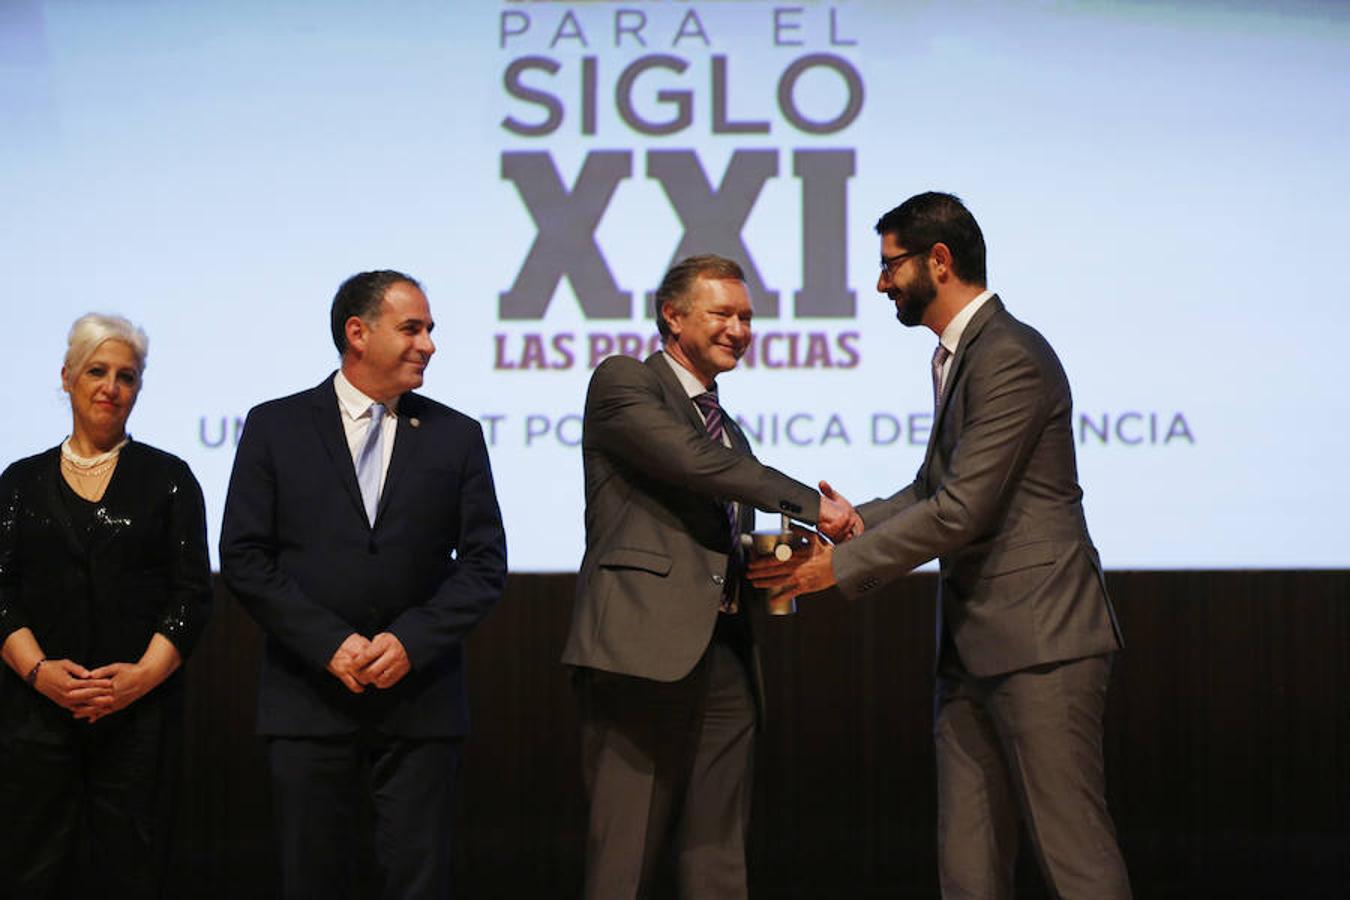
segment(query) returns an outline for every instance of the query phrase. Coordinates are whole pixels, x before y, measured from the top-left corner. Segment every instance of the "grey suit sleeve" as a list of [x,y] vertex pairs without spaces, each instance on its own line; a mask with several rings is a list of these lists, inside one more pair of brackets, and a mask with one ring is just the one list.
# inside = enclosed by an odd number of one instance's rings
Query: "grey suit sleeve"
[[671,484],[683,485],[696,494],[744,503],[763,510],[786,513],[805,522],[815,523],[819,516],[819,495],[815,490],[754,459],[711,441],[668,406],[658,379],[643,364],[625,357],[614,357],[598,367],[591,380],[585,407],[585,442],[648,477]]
[[880,498],[857,505],[856,510],[863,519],[865,528],[869,529],[876,527],[918,501],[917,480],[887,498]]
[[911,502],[874,528],[868,527],[861,536],[835,549],[834,569],[841,591],[850,596],[900,577],[917,566],[967,545],[993,530],[1045,426],[1056,386],[1037,354],[1021,343],[1008,341],[970,362],[965,389],[966,413],[941,483],[930,497]]

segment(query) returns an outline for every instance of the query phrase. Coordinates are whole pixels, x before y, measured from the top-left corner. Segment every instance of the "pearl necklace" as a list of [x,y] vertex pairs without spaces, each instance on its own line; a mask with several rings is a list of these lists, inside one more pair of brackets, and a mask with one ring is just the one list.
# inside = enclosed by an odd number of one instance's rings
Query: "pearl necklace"
[[105,475],[115,464],[120,451],[129,442],[129,437],[125,437],[110,450],[92,457],[84,457],[73,451],[69,436],[60,446],[62,468],[73,475],[89,478],[96,478]]

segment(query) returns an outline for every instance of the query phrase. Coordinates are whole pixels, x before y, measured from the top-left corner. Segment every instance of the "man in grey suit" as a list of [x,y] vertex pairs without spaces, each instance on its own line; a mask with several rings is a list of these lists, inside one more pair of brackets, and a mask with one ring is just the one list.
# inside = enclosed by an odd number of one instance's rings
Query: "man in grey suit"
[[585,895],[590,900],[622,900],[674,893],[685,900],[730,900],[747,897],[744,844],[750,798],[750,765],[760,688],[736,549],[738,537],[753,526],[753,508],[782,512],[835,531],[848,523],[845,506],[754,460],[744,434],[718,404],[715,377],[733,369],[750,344],[751,303],[738,264],[715,255],[683,259],[666,274],[654,301],[664,349],[642,362],[622,356],[608,359],[595,369],[586,398],[583,433],[586,547],[563,662],[573,667],[583,729],[583,769],[590,806]]
[[938,769],[940,879],[944,898],[1012,898],[1019,814],[1026,825],[1038,862],[1054,897],[1102,900],[1130,897],[1129,883],[1104,796],[1101,723],[1112,655],[1122,644],[1097,553],[1088,534],[1076,471],[1069,384],[1054,351],[1040,334],[1012,316],[986,287],[984,238],[973,216],[954,195],[927,192],[911,198],[878,220],[882,270],[876,288],[892,299],[902,324],[928,326],[941,340],[933,358],[935,416],[924,460],[913,483],[892,496],[862,505],[852,539],[833,548],[817,541],[812,554],[795,563],[755,565],[750,573],[756,584],[809,593],[836,584],[850,598],[864,596],[930,559],[940,559],[935,735]]

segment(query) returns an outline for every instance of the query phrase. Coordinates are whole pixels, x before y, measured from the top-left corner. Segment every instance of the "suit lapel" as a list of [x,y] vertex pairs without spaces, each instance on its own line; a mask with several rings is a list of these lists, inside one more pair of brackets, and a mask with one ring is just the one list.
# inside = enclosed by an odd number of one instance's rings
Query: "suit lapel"
[[692,426],[701,431],[706,431],[704,423],[698,411],[661,351],[657,351],[646,359],[645,363],[655,374],[663,386],[668,404]]
[[355,467],[343,428],[336,393],[331,376],[313,390],[311,411],[318,436],[338,480],[349,497],[362,521],[366,519],[365,508],[356,478]]
[[[706,436],[706,426],[700,413],[660,350],[647,358],[645,363],[656,375],[663,386],[669,406],[685,418],[689,425]],[[749,445],[739,427],[724,409],[723,414],[723,426],[730,439],[732,449],[743,454],[749,454]],[[714,500],[709,503],[720,510],[724,508],[724,503]]]
[[399,401],[396,422],[396,430],[393,449],[376,513],[376,525],[381,520],[392,495],[408,469],[410,459],[414,456],[419,445],[417,438],[420,430],[420,408],[417,397],[411,394],[404,394]]
[[990,319],[1004,308],[999,297],[995,294],[975,313],[963,332],[950,368],[940,403],[934,417],[923,464],[923,471],[927,472],[937,442],[937,438],[964,367],[971,346]]

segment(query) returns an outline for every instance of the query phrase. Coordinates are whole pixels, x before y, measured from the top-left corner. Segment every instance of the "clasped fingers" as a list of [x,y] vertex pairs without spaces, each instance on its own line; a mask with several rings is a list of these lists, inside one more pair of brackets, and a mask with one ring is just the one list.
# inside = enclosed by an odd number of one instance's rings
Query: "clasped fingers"
[[373,685],[379,688],[387,688],[397,683],[411,670],[411,664],[403,645],[396,635],[385,631],[372,638],[366,660],[357,674],[358,679],[365,684]]

